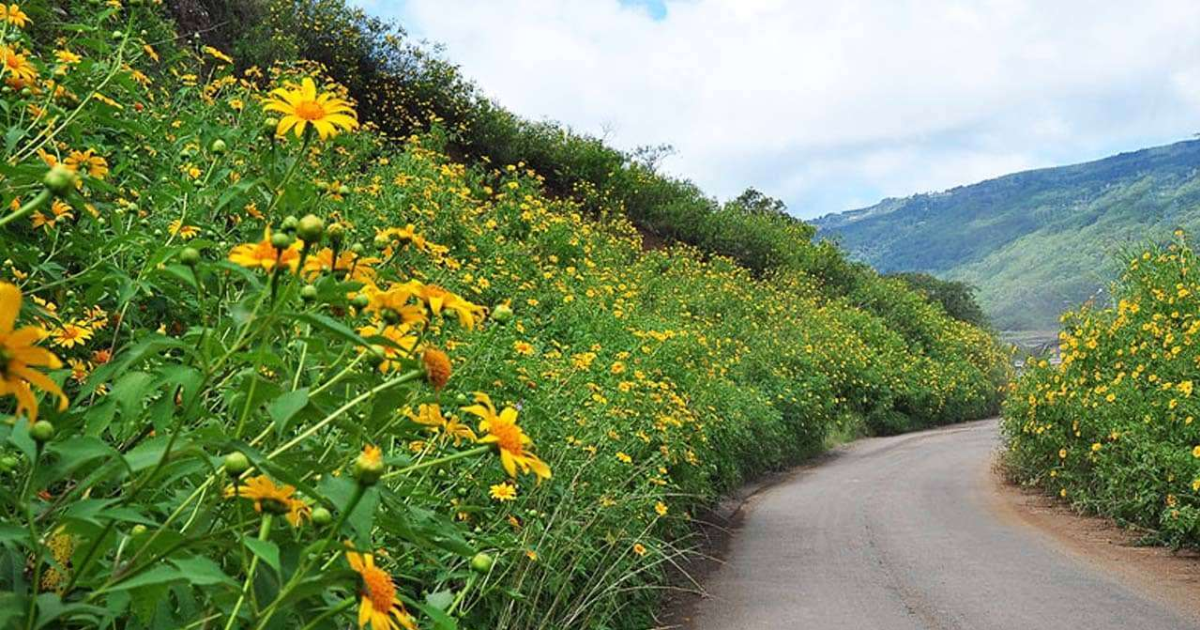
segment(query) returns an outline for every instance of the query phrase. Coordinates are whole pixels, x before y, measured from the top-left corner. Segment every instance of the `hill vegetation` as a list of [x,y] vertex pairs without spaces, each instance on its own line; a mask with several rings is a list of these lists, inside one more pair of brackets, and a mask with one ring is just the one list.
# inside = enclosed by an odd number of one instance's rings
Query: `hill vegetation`
[[997,409],[1008,374],[1007,355],[986,330],[946,314],[945,300],[854,262],[753,190],[727,205],[654,170],[653,151],[625,154],[551,124],[525,122],[484,99],[448,62],[335,0],[88,3],[42,0],[4,7],[3,113],[6,123],[0,228],[0,625],[30,628],[343,628],[358,620],[374,628],[648,628],[671,568],[688,552],[694,513],[749,477],[782,467],[860,432],[893,432],[986,416]]
[[1005,330],[1057,330],[1057,314],[1093,298],[1108,302],[1107,287],[1120,271],[1112,262],[1122,247],[1148,240],[1165,241],[1176,228],[1200,227],[1200,141],[1194,140],[1120,155],[1084,164],[1024,172],[942,192],[888,200],[870,208],[824,217],[814,222],[823,235],[835,239],[857,258],[884,272],[921,271],[978,287],[979,302],[996,327]]

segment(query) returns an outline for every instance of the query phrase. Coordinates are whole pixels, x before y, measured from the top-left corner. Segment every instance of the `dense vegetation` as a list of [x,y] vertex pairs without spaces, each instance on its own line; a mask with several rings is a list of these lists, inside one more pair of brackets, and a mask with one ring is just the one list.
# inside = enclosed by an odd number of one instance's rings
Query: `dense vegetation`
[[[649,626],[669,568],[687,551],[693,511],[750,476],[785,465],[859,431],[890,432],[979,417],[997,409],[1007,358],[986,331],[953,318],[906,283],[847,262],[835,247],[811,244],[812,229],[780,215],[777,204],[752,193],[724,206],[592,140],[517,121],[512,162],[465,151],[467,128],[426,111],[424,97],[397,91],[394,102],[426,117],[403,128],[347,74],[375,59],[323,59],[346,83],[333,82],[294,37],[296,15],[312,19],[307,35],[352,43],[366,31],[339,2],[229,3],[222,24],[255,24],[253,36],[210,29],[247,58],[278,60],[277,66],[241,66],[224,50],[177,33],[154,2],[86,3],[42,0],[2,11],[5,132],[0,250],[0,627],[343,628],[356,619],[373,627],[629,628]],[[415,65],[414,76],[448,67],[399,41],[371,54]],[[616,160],[612,184],[563,178],[589,154]],[[633,221],[659,229],[674,243],[648,252]],[[664,191],[683,191],[707,205],[686,206]],[[521,158],[525,149],[545,160],[536,170]],[[662,194],[637,211],[625,201]],[[233,11],[267,11],[251,23]]]
[[1200,228],[1200,181],[1195,172],[1200,159],[1200,142],[1195,140],[1116,156],[1085,164],[1023,172],[939,193],[887,200],[871,208],[822,218],[815,223],[860,259],[883,271],[923,271],[978,286],[981,305],[996,327],[1005,330],[1057,330],[1057,315],[1096,296],[1108,301],[1104,291],[1121,270],[1111,263],[1121,247],[1146,239],[1168,239],[1175,228]]
[[1010,473],[1019,480],[1049,489],[1082,509],[1097,512],[1152,531],[1164,543],[1195,546],[1200,542],[1200,431],[1196,368],[1200,360],[1196,342],[1200,329],[1196,253],[1179,232],[1176,242],[1126,256],[1127,266],[1115,288],[1116,305],[1109,308],[1084,308],[1064,315],[1061,337],[1062,366],[1038,362],[1019,379],[1005,404],[1003,425],[1008,444],[1006,459]]

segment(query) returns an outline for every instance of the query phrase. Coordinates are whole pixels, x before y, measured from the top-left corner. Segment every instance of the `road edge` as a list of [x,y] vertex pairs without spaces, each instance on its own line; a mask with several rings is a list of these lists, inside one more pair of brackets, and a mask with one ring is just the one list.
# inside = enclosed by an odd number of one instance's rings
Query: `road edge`
[[1000,461],[998,456],[983,471],[982,485],[987,505],[1001,522],[1035,533],[1050,548],[1077,562],[1087,565],[1146,598],[1164,605],[1200,627],[1200,552],[1183,550],[1176,552],[1164,547],[1139,545],[1139,534],[1107,518],[1079,513],[1061,500],[1038,489],[1018,485],[1005,478]]

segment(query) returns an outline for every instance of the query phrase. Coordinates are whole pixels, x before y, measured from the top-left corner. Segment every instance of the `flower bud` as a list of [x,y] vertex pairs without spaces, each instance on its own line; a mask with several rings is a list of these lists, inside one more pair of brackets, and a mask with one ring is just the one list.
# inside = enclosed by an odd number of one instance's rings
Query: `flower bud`
[[70,193],[74,189],[76,182],[76,173],[65,166],[60,164],[51,168],[45,175],[43,179],[43,184],[56,196],[64,196]]
[[360,293],[355,296],[351,301],[351,305],[359,309],[363,309],[370,305],[370,298],[365,295]]
[[314,285],[308,284],[301,289],[300,296],[303,301],[311,303],[317,299],[318,295],[318,290]]
[[200,252],[194,248],[190,247],[186,247],[181,251],[179,259],[181,263],[190,267],[196,266],[200,260]]
[[297,227],[297,235],[300,240],[310,244],[316,243],[320,241],[323,235],[325,229],[324,222],[318,217],[312,214],[308,214],[299,220]]
[[55,431],[54,425],[48,421],[44,420],[39,420],[30,428],[29,433],[32,438],[37,442],[42,443],[50,441],[54,437]]
[[239,475],[247,471],[250,467],[250,462],[245,454],[235,451],[226,455],[224,459],[224,468],[227,474],[234,476]]
[[314,525],[321,526],[326,526],[332,523],[332,514],[326,507],[317,507],[312,510],[311,519]]
[[494,564],[493,558],[488,554],[481,552],[474,555],[470,561],[471,569],[478,573],[485,574],[490,571]]
[[287,249],[294,241],[295,238],[285,232],[279,232],[272,235],[271,242],[272,247],[279,249]]
[[148,528],[142,524],[136,524],[130,531],[130,535],[135,538],[140,537],[144,535],[148,532]]
[[10,472],[15,469],[16,469],[19,464],[19,460],[16,456],[8,455],[0,458],[0,472]]
[[366,446],[356,459],[354,465],[354,476],[362,486],[373,486],[383,475],[385,468],[380,449],[373,446]]
[[365,253],[365,247],[360,243],[355,243],[349,250],[356,255],[361,256]]
[[335,247],[339,246],[343,243],[345,236],[345,230],[341,223],[335,223],[327,227],[326,233],[329,237],[331,242]]
[[280,225],[280,230],[289,233],[294,233],[298,227],[299,221],[294,215],[289,215],[283,219]]
[[263,133],[271,135],[275,134],[280,122],[277,118],[269,117],[263,120]]
[[390,243],[390,239],[386,235],[380,234],[374,238],[373,243],[377,249],[382,250],[386,248]]
[[226,142],[222,139],[217,138],[210,145],[210,151],[214,154],[222,154],[226,151],[227,147]]
[[492,319],[500,323],[505,323],[511,320],[514,314],[514,313],[510,305],[506,303],[502,303],[494,308],[492,315]]
[[341,185],[338,189],[338,194],[343,196],[351,194],[351,189],[346,185]]

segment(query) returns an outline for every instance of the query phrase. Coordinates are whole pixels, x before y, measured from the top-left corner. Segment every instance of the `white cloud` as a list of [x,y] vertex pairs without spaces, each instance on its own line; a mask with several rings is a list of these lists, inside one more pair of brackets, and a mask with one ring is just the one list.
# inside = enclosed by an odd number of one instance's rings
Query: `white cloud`
[[398,17],[410,31],[446,45],[446,54],[502,104],[527,117],[555,119],[592,134],[611,128],[617,146],[669,143],[679,149],[666,168],[725,198],[750,185],[786,200],[794,213],[805,217],[846,209],[866,199],[950,187],[1018,169],[1095,158],[1116,151],[1185,138],[1200,126],[1200,4],[1194,0],[1042,0],[666,0],[666,18],[656,21],[644,8],[607,0],[408,0],[401,3],[359,0],[370,12]]

